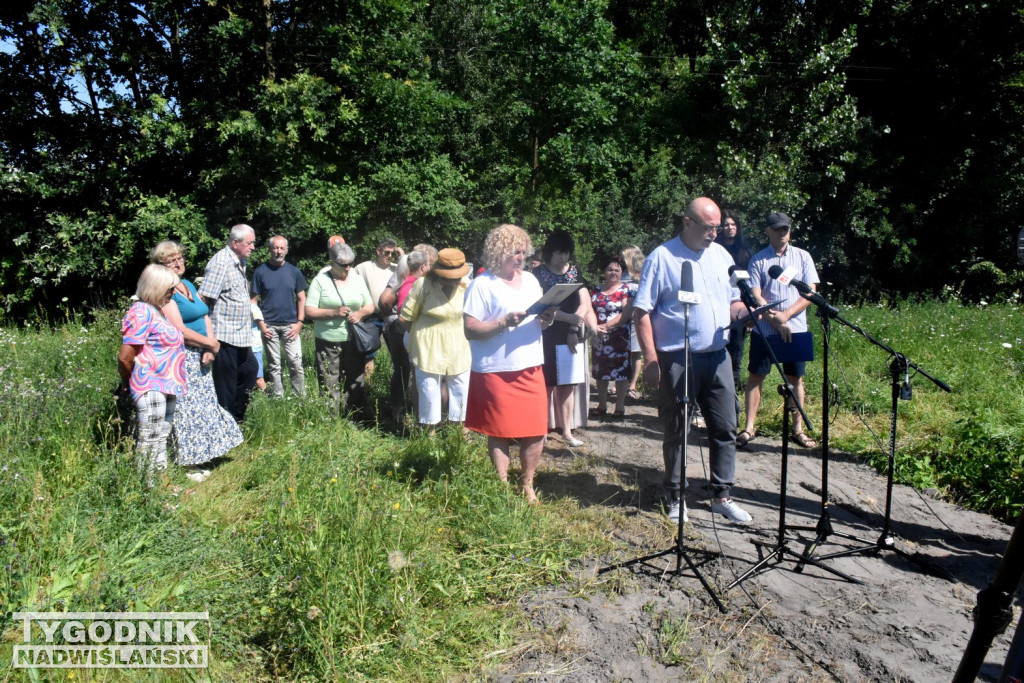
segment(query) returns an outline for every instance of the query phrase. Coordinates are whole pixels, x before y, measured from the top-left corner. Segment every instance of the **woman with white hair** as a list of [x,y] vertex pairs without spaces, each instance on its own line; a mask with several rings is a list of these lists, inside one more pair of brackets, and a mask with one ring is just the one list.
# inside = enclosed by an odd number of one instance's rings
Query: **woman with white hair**
[[351,247],[343,243],[331,245],[329,251],[330,269],[311,280],[305,303],[305,319],[314,321],[315,353],[315,366],[321,389],[330,395],[332,411],[338,408],[343,392],[347,397],[347,406],[352,413],[366,409],[364,386],[365,358],[356,348],[347,323],[357,323],[374,312],[374,303],[362,278],[351,275],[355,254]]
[[122,321],[122,345],[118,354],[118,369],[121,379],[118,394],[130,394],[135,405],[138,429],[139,470],[145,474],[147,485],[152,485],[154,473],[167,468],[167,443],[171,430],[177,397],[186,392],[185,359],[182,333],[166,319],[161,309],[169,302],[180,280],[174,272],[162,265],[151,264],[144,269],[137,284],[136,295],[138,299],[129,309]]

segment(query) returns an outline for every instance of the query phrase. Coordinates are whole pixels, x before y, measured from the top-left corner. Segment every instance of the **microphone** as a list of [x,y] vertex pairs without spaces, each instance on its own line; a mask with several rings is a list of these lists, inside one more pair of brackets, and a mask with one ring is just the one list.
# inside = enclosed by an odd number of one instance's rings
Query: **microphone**
[[745,303],[749,302],[751,306],[755,300],[753,296],[749,280],[749,275],[747,271],[740,269],[735,265],[731,265],[728,270],[730,277],[730,284],[740,290],[743,299]]
[[796,271],[794,267],[788,268],[784,271],[778,264],[771,266],[768,272],[769,276],[782,284],[791,286],[798,290],[802,296],[826,311],[830,316],[837,316],[839,313],[838,309],[832,306],[819,294],[806,283],[793,277]]
[[792,286],[798,290],[801,294],[811,294],[816,292],[806,283],[793,277],[797,269],[792,267],[785,270],[777,264],[770,267],[768,273],[771,278],[777,280],[782,284]]
[[700,304],[700,294],[694,292],[693,281],[693,265],[691,261],[685,259],[682,261],[681,272],[680,289],[678,295],[679,301],[685,305],[691,305]]

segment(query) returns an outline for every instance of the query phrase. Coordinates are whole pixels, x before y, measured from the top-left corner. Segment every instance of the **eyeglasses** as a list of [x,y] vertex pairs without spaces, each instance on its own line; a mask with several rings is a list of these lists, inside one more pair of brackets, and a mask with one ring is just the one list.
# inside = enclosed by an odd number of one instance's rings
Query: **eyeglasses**
[[345,263],[335,262],[334,265],[339,268],[343,268],[347,269],[351,267],[353,262],[349,262]]
[[701,227],[705,232],[716,232],[720,229],[718,225],[709,225],[701,223],[690,217],[686,216],[687,219]]
[[166,294],[167,296],[171,296],[175,293],[176,289],[176,287],[173,287],[168,290],[167,290]]
[[183,263],[184,261],[183,256],[180,255],[172,258],[165,259],[162,263],[166,266],[177,263]]
[[779,231],[789,231],[791,227],[792,226],[786,225],[781,225],[777,226],[768,226],[769,229]]

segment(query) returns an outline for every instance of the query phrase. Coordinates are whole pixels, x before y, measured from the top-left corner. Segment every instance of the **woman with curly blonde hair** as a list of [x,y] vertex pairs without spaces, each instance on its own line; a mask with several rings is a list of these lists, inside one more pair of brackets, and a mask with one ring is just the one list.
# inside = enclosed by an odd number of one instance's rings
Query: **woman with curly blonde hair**
[[465,427],[488,436],[488,452],[501,481],[507,481],[511,439],[519,439],[521,469],[519,487],[529,503],[537,503],[533,480],[548,429],[547,393],[543,373],[542,330],[552,323],[555,308],[551,308],[538,316],[528,316],[526,311],[544,293],[534,275],[523,271],[524,262],[532,251],[532,243],[528,234],[519,226],[504,224],[492,230],[485,241],[483,259],[487,270],[474,279],[466,293],[463,311],[464,331],[470,342],[472,358],[469,391],[474,400],[468,403]]

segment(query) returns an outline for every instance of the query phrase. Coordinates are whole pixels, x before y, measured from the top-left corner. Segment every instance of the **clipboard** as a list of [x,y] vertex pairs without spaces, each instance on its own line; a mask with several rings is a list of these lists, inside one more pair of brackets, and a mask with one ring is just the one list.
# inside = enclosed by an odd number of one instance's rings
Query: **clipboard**
[[730,331],[738,330],[746,326],[747,322],[751,320],[752,318],[756,320],[758,318],[764,313],[782,301],[781,299],[780,300],[757,307],[752,311],[753,315],[745,317],[731,323],[729,326]]
[[539,299],[526,310],[527,315],[538,315],[550,307],[559,305],[572,294],[585,287],[585,283],[573,283],[569,284],[556,284],[550,289]]

